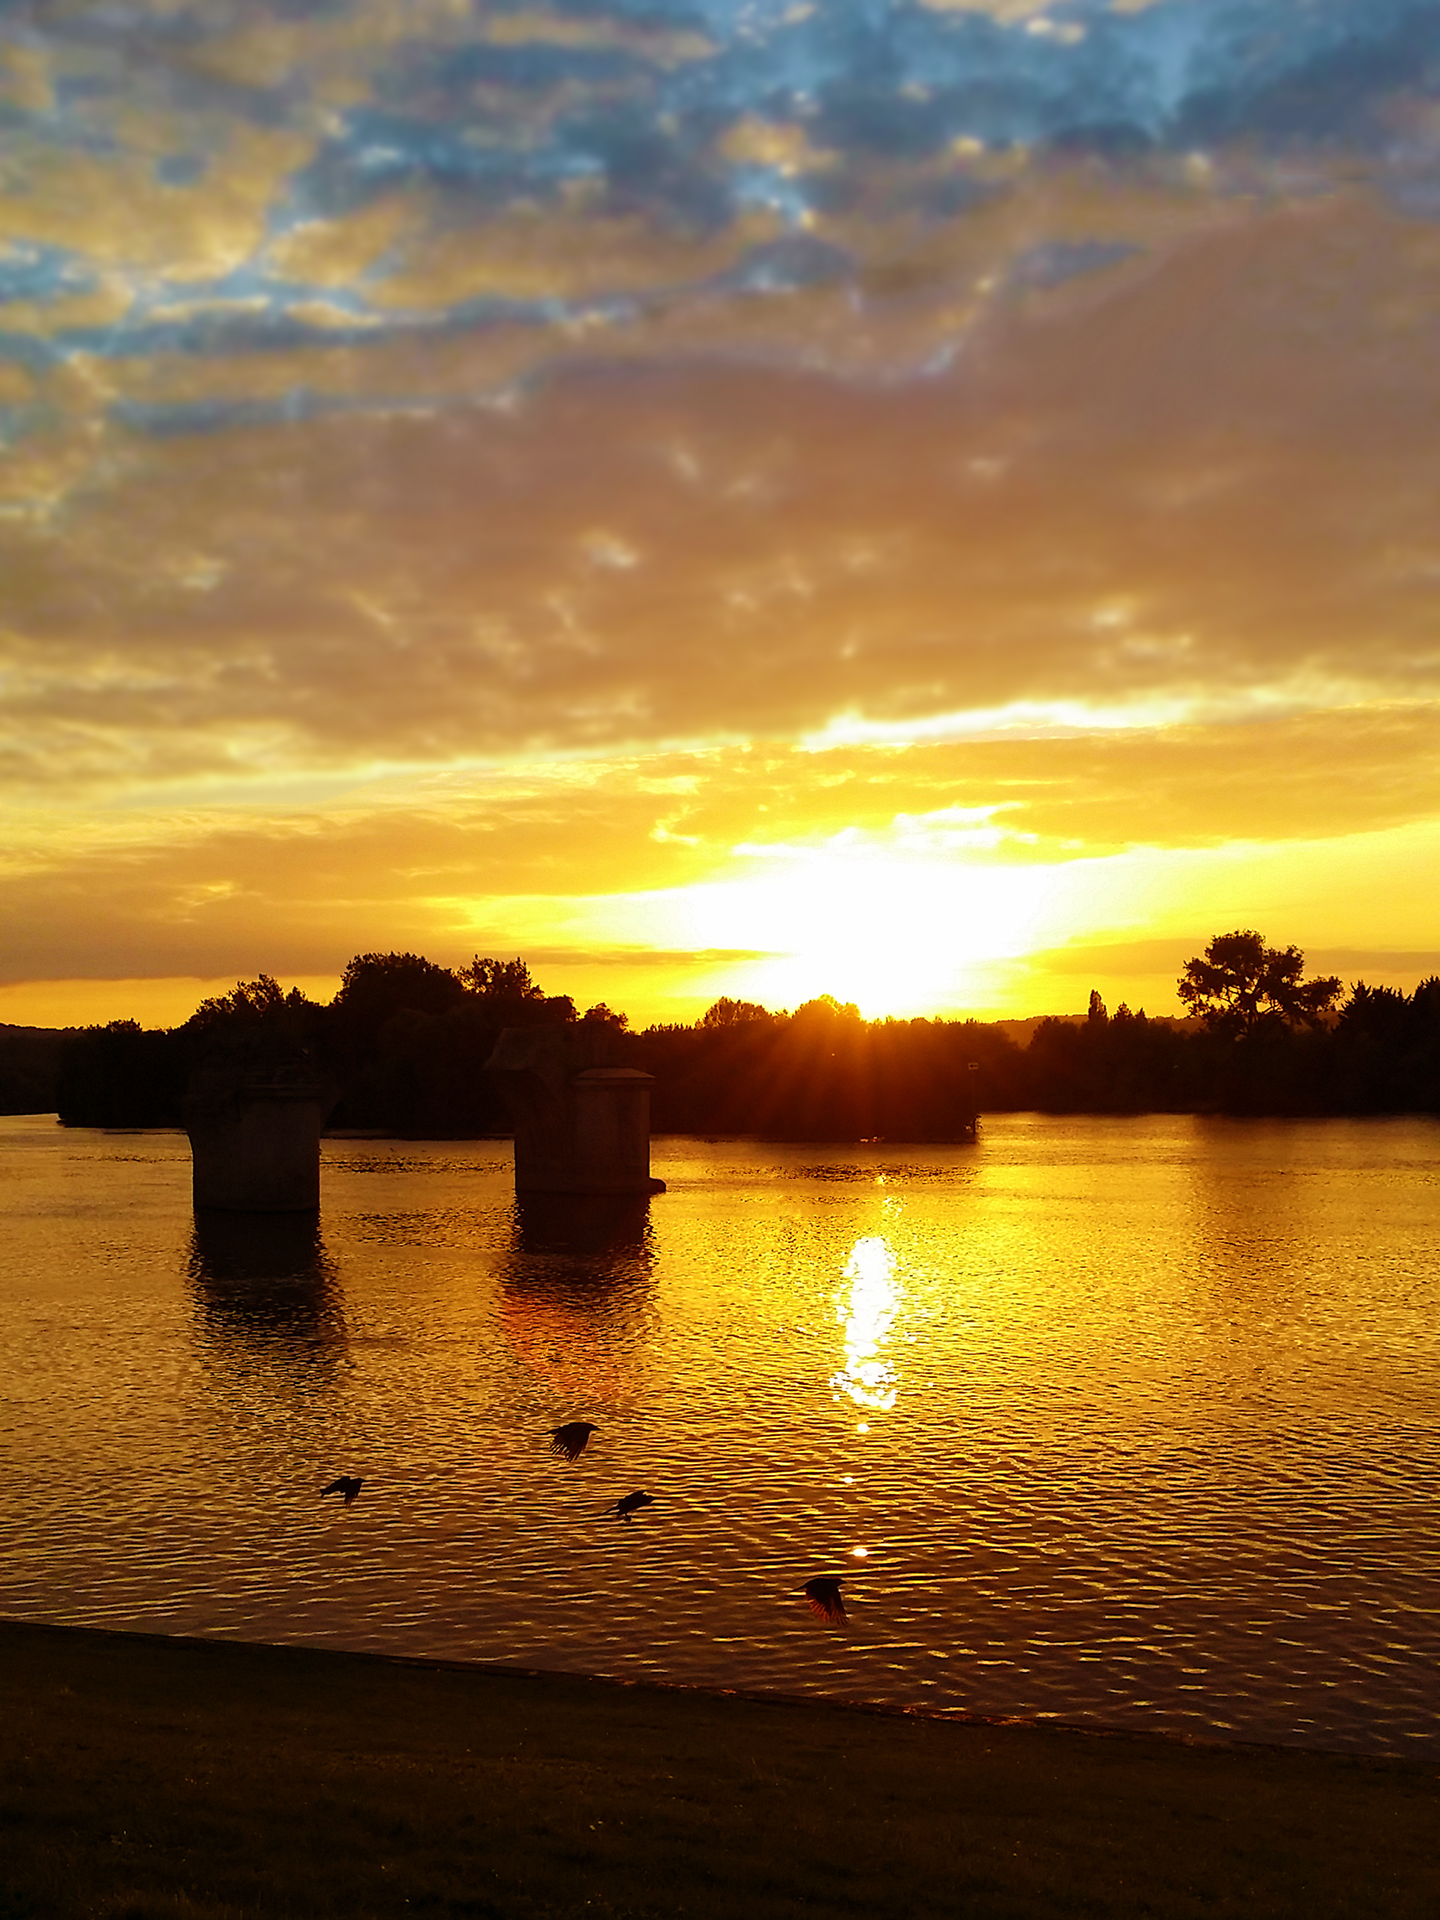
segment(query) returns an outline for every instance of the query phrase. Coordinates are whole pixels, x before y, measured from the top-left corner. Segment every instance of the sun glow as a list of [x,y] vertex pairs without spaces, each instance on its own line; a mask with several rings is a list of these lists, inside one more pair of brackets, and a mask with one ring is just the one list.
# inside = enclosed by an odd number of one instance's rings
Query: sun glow
[[842,839],[823,848],[745,850],[764,870],[749,878],[690,888],[678,904],[686,919],[688,943],[698,947],[750,947],[775,956],[748,969],[746,991],[767,1004],[793,1006],[824,991],[857,1004],[865,1017],[918,1014],[983,997],[990,967],[1045,945],[1058,926],[1054,870],[1038,865],[1009,865],[937,859]]

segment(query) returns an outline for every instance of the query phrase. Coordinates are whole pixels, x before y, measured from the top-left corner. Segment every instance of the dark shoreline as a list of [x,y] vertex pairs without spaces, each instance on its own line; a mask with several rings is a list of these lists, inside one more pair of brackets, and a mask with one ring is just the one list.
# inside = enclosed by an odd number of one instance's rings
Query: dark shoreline
[[180,1635],[125,1628],[106,1628],[27,1620],[0,1614],[0,1647],[8,1629],[74,1634],[156,1648],[230,1648],[330,1658],[385,1667],[552,1683],[573,1683],[584,1687],[791,1708],[804,1712],[835,1713],[958,1726],[1065,1734],[1096,1741],[1133,1741],[1148,1745],[1170,1745],[1207,1752],[1260,1755],[1305,1755],[1347,1764],[1440,1776],[1440,1750],[1420,1758],[1282,1741],[1251,1740],[1170,1728],[1139,1728],[1021,1713],[984,1713],[961,1708],[941,1708],[755,1688],[728,1688],[693,1682],[584,1673],[568,1669],[537,1667],[517,1663],[320,1646],[302,1642],[249,1641],[222,1635]]
[[792,1916],[800,1913],[1131,1916],[1378,1915],[1431,1920],[1440,1907],[1440,1776],[1430,1763],[1115,1730],[1104,1731],[575,1676],[505,1666],[0,1621],[0,1828],[0,1920],[403,1914]]

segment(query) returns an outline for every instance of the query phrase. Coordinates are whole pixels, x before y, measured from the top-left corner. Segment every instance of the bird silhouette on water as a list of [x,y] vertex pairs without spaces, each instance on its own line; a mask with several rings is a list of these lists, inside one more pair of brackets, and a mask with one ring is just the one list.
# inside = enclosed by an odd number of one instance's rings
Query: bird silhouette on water
[[636,1491],[616,1501],[610,1510],[618,1517],[630,1522],[635,1511],[644,1506],[654,1503],[652,1496],[642,1491]]
[[591,1434],[597,1430],[595,1424],[585,1421],[573,1421],[550,1430],[550,1447],[552,1452],[572,1463],[576,1461],[585,1448]]
[[839,1590],[843,1583],[841,1577],[823,1576],[814,1578],[807,1582],[804,1589],[809,1607],[820,1618],[831,1623],[842,1623],[849,1619]]
[[361,1489],[363,1482],[363,1477],[341,1476],[322,1489],[321,1498],[337,1492],[342,1493],[345,1506],[353,1504]]

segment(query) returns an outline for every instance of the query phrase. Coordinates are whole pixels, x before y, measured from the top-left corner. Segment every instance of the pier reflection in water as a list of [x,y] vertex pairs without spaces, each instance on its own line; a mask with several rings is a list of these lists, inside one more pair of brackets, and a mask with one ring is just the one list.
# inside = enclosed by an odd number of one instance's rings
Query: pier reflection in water
[[[1434,1231],[1440,1128],[1431,1121],[1238,1126],[1187,1118],[1103,1120],[996,1119],[973,1148],[784,1148],[737,1141],[657,1143],[667,1193],[645,1206],[516,1208],[509,1163],[494,1143],[333,1142],[325,1146],[323,1221],[192,1220],[184,1138],[95,1136],[0,1120],[0,1167],[9,1187],[0,1470],[6,1527],[0,1610],[27,1617],[507,1661],[575,1670],[1391,1752],[1440,1752],[1440,1246]],[[844,1575],[845,1628],[810,1613],[805,1582]],[[596,1429],[573,1464],[550,1454],[548,1430],[582,1418]],[[319,1489],[341,1474],[365,1477],[354,1506],[322,1505]],[[641,1488],[655,1503],[617,1524],[614,1501]]]
[[195,1305],[197,1345],[211,1356],[242,1371],[254,1367],[289,1369],[300,1387],[318,1373],[333,1372],[344,1354],[345,1323],[335,1266],[326,1251],[318,1213],[252,1213],[213,1209],[196,1209],[187,1273]]
[[554,1396],[558,1424],[568,1407],[578,1414],[617,1410],[632,1401],[640,1385],[646,1319],[651,1299],[655,1249],[649,1197],[540,1195],[516,1199],[513,1233],[495,1266],[500,1285],[499,1322],[509,1346],[538,1383]]

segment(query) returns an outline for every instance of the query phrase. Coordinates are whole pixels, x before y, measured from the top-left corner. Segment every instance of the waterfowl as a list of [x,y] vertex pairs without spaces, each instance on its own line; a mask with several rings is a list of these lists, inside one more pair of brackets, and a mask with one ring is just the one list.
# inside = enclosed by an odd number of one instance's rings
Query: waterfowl
[[820,1618],[831,1623],[843,1623],[849,1618],[839,1591],[843,1583],[841,1577],[821,1576],[807,1582],[804,1589],[809,1607]]
[[552,1452],[572,1463],[578,1459],[593,1432],[597,1430],[596,1424],[585,1421],[574,1421],[550,1430],[550,1447]]

